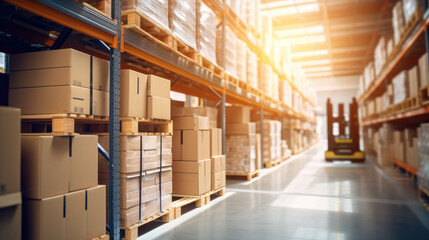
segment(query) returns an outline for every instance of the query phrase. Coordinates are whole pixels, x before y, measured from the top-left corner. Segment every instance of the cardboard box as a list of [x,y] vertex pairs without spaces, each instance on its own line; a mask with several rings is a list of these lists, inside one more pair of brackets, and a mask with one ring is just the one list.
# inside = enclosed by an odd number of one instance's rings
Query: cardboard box
[[155,75],[148,75],[147,81],[148,85],[147,91],[148,97],[159,97],[163,98],[170,99],[170,81],[167,79],[162,78]]
[[250,109],[249,107],[233,106],[227,106],[226,109],[226,123],[249,123],[250,121]]
[[22,206],[23,205],[20,204],[16,205],[3,208],[0,208],[0,239],[17,240],[21,240],[22,224]]
[[226,125],[226,134],[230,135],[231,134],[244,134],[242,135],[254,134],[256,131],[256,125],[254,122],[251,122],[247,123],[230,123]]
[[0,196],[6,194],[13,193],[21,191],[21,134],[20,136],[21,128],[21,113],[20,109],[7,107],[0,107],[0,160]]
[[74,192],[63,195],[59,195],[38,200],[30,199],[25,199],[23,206],[23,227],[24,239],[80,239],[92,239],[89,236],[100,233],[99,236],[105,233],[105,194],[105,186],[99,186],[94,188]]
[[146,118],[146,111],[147,89],[147,75],[131,70],[121,70],[121,91],[120,116],[125,117],[135,117]]
[[209,130],[209,120],[207,117],[195,116],[187,116],[189,117],[183,116],[185,117],[174,117],[173,120],[173,129],[178,130]]
[[204,116],[209,118],[209,121],[213,121],[217,122],[218,116],[218,109],[211,107],[206,106],[204,107],[185,107],[183,110],[183,115],[180,116]]
[[[149,136],[143,135],[145,136],[129,135],[123,135],[121,136],[120,137],[120,151],[140,151],[140,149],[145,150],[150,150],[157,149],[157,140],[161,137],[157,136]],[[100,145],[102,145],[105,150],[108,151],[109,149],[109,136],[99,136],[99,141]]]
[[43,87],[31,88],[9,89],[9,102],[10,106],[21,108],[22,113],[23,115],[30,114],[50,114],[67,113],[86,114],[90,114],[90,90],[86,88],[71,86],[57,86],[53,87]]
[[93,98],[92,113],[90,107],[90,114],[96,116],[109,116],[109,92],[99,91],[97,90],[93,90]]
[[184,110],[185,102],[179,101],[171,100],[171,117],[181,116],[185,116],[184,114]]
[[210,156],[217,156],[222,154],[222,129],[218,128],[211,128],[210,131]]
[[120,214],[120,226],[123,227],[127,227],[132,225],[138,222],[139,220],[139,216],[141,213],[141,220],[151,217],[156,214],[160,212],[160,208],[162,204],[162,207],[162,211],[166,210],[166,209],[170,208],[172,200],[172,196],[171,195],[167,195],[162,197],[162,203],[160,199],[158,198],[153,200],[146,203],[141,206],[141,212],[139,212],[139,207],[137,206],[127,209],[121,209]]
[[22,193],[25,198],[41,199],[81,189],[92,187],[97,185],[97,136],[93,135],[78,135],[73,137],[51,136],[22,136],[21,140],[22,142]]
[[217,128],[218,126],[217,121],[210,121],[209,123],[209,127],[212,128]]
[[197,161],[210,158],[210,132],[207,130],[175,130],[173,134],[173,160]]
[[110,62],[106,60],[93,56],[91,56],[92,65],[92,69],[93,89],[96,90],[100,91],[109,92],[110,88]]
[[209,159],[198,161],[173,161],[173,193],[181,195],[200,195],[210,191],[211,187],[211,160]]
[[157,119],[170,120],[171,116],[170,117],[171,112],[170,107],[170,98],[166,98],[151,96],[150,96],[146,99],[148,99],[147,106],[147,118],[152,119]]
[[226,173],[225,171],[221,171],[221,172],[212,173],[211,176],[211,190],[216,190],[220,188],[225,186],[226,180]]
[[70,168],[69,145],[69,137],[37,136],[22,136],[21,140],[22,148],[21,154],[22,164],[22,193],[24,198],[29,198],[40,199],[67,193],[69,189]]
[[86,239],[92,239],[98,237],[106,233],[105,227],[106,219],[106,186],[102,185],[98,186],[87,190],[87,199],[86,222]]
[[225,171],[226,160],[225,155],[222,155],[218,156],[212,156],[211,161],[211,172],[213,173],[217,173],[223,171]]

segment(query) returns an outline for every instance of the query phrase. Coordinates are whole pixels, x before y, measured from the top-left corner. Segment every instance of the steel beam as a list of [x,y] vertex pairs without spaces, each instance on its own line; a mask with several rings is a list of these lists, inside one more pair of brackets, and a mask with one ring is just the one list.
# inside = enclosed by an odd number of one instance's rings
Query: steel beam
[[61,48],[68,38],[72,32],[74,30],[70,29],[72,28],[64,27],[60,34],[55,41],[52,46],[51,46],[49,50],[54,50],[61,49]]

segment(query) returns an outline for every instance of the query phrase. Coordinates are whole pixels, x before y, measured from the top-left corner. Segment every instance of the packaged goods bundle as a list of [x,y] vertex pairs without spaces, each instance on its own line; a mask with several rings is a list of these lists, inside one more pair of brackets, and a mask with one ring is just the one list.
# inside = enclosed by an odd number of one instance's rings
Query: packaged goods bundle
[[371,62],[365,67],[364,72],[364,77],[365,89],[368,89],[370,85],[371,85],[375,78],[375,75],[374,62]]
[[281,82],[280,80],[281,85],[280,90],[282,94],[281,95],[281,99],[285,105],[286,104],[288,106],[292,106],[292,89],[290,85],[287,81],[283,80]]
[[393,104],[396,104],[402,102],[408,98],[409,91],[408,88],[408,80],[407,71],[404,70],[393,78],[392,80],[393,88]]
[[382,36],[379,40],[377,45],[374,51],[374,57],[375,73],[376,75],[380,74],[381,71],[386,61],[387,56],[386,55],[386,47],[385,38],[383,37]]
[[197,49],[196,42],[196,6],[196,0],[169,0],[168,5],[168,18],[169,26],[173,34],[182,41],[193,49]]
[[169,1],[167,0],[121,0],[122,6],[122,11],[131,10],[136,10],[155,22],[165,29],[169,29],[168,15]]
[[216,16],[212,10],[202,1],[198,0],[197,3],[197,24],[196,28],[197,34],[196,38],[197,44],[197,48],[200,53],[212,63],[216,63]]
[[[126,227],[152,216],[170,207],[172,190],[172,136],[130,136],[122,135],[120,139],[120,223],[122,227]],[[99,182],[108,186],[109,184],[109,163],[99,154],[98,166],[99,176]],[[109,148],[109,136],[99,136],[99,142],[107,151]]]
[[415,66],[408,70],[408,82],[409,86],[408,90],[409,90],[408,96],[411,97],[418,97],[419,90],[420,88],[419,83],[419,77],[418,66]]
[[393,34],[394,38],[394,42],[395,46],[400,42],[402,33],[403,33],[405,26],[404,16],[403,11],[403,3],[402,1],[398,1],[395,5],[393,9],[392,16]]
[[419,70],[419,83],[420,87],[426,87],[429,83],[429,71],[428,54],[426,53],[419,58],[418,68]]
[[422,187],[427,190],[429,189],[429,124],[422,124],[419,129],[418,144],[420,159],[420,164],[418,170],[417,178],[418,180],[418,184]]
[[413,15],[419,10],[423,8],[423,2],[425,1],[413,0],[403,0],[403,14],[405,22],[405,24],[408,24],[410,21]]
[[379,129],[379,133],[378,150],[377,161],[380,166],[384,167],[388,167],[393,166],[393,158],[394,158],[392,150],[395,147],[391,140],[393,138],[394,126],[390,124],[384,123],[382,127]]
[[405,135],[404,139],[405,151],[405,160],[404,158],[405,163],[415,169],[419,169],[420,162],[420,158],[418,146],[418,128],[414,127],[410,128],[406,128],[404,131],[404,135]]
[[245,42],[241,40],[238,39],[237,42],[237,55],[236,53],[237,59],[237,76],[240,81],[247,82],[247,58],[246,60],[247,54],[247,46]]
[[17,54],[11,55],[9,93],[9,105],[20,108],[23,115],[38,114],[50,114],[69,113],[102,116],[108,116],[109,112],[109,61],[92,56],[86,54],[72,49],[61,49],[57,50]]
[[254,27],[256,30],[257,26],[257,22],[259,13],[259,8],[260,0],[245,0],[245,3],[241,4],[246,6],[246,21],[248,25]]
[[248,48],[247,49],[247,62],[246,67],[247,73],[246,77],[248,82],[253,88],[257,89],[258,87],[258,70],[257,55]]
[[405,135],[403,130],[394,130],[393,133],[393,148],[394,146],[393,156],[394,160],[397,160],[401,162],[406,162],[405,159],[406,150],[405,147]]
[[[225,33],[225,45],[224,70],[229,74],[234,77],[237,77],[237,54],[237,38],[236,36],[228,26],[226,26]],[[217,29],[216,38],[216,55],[219,66],[223,64],[221,62],[223,50],[222,43],[223,45],[222,30],[222,25],[219,25]]]
[[283,157],[287,158],[291,156],[291,150],[288,149],[288,146],[286,140],[281,140],[281,157]]
[[273,96],[273,89],[272,85],[273,81],[273,74],[274,74],[271,66],[267,64],[263,63],[261,65],[260,63],[260,68],[259,89],[260,89],[268,96]]
[[277,73],[274,73],[272,79],[272,97],[273,99],[278,101],[279,99],[279,95],[280,91],[279,86],[279,77]]
[[[262,140],[263,142],[263,146],[262,153],[264,162],[272,162],[276,160],[281,157],[281,148],[282,150],[281,141],[281,123],[280,121],[270,120],[264,120],[263,123],[263,127],[264,135]],[[258,122],[257,125],[257,129],[261,128],[260,127],[260,122]]]

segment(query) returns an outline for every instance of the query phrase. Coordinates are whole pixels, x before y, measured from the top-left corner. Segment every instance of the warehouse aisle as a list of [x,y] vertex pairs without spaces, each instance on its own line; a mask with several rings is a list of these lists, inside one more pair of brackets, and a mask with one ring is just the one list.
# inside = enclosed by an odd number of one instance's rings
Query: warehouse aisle
[[141,237],[140,239],[270,239],[348,239],[429,239],[429,215],[417,200],[412,181],[393,171],[381,171],[370,161],[364,164],[326,163],[323,159],[324,144],[318,144],[273,170],[265,170],[261,177],[250,182],[228,180],[226,199],[216,199],[210,205],[190,212],[169,224],[165,224]]

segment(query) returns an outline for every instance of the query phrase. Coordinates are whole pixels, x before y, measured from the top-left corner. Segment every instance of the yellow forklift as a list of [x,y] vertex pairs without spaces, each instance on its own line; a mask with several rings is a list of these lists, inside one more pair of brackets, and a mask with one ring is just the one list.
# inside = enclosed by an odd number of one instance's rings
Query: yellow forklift
[[[359,134],[358,111],[358,106],[355,97],[350,105],[349,103],[349,118],[347,122],[344,115],[344,104],[339,104],[338,118],[333,116],[333,106],[328,97],[327,103],[328,143],[328,149],[325,153],[325,161],[337,161],[344,160],[354,162],[365,162],[365,154],[360,150],[359,143]],[[336,135],[334,135],[334,124],[338,125],[338,131]],[[348,128],[348,134],[346,134],[346,128]]]

